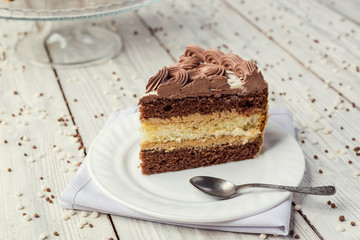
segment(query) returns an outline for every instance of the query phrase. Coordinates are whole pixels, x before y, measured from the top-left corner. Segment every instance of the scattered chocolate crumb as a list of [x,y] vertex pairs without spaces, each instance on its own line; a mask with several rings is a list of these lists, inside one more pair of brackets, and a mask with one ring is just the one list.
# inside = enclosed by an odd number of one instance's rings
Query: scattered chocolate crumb
[[352,138],[352,141],[356,141],[356,139],[354,138]]
[[314,159],[318,159],[318,156],[316,155],[314,155]]
[[56,236],[59,236],[59,233],[55,231],[53,234]]
[[356,225],[354,221],[351,221],[350,224],[351,226],[355,226]]
[[347,149],[349,149],[349,146],[347,145],[344,147]]
[[98,118],[98,116],[96,115],[93,116],[96,118]]
[[7,169],[8,172],[12,172],[12,169],[10,168]]
[[360,151],[360,147],[358,147],[360,146],[356,147],[353,149],[355,152]]
[[323,173],[323,172],[320,168],[318,172],[321,174]]
[[300,237],[297,233],[294,237],[295,239],[299,239]]
[[18,146],[22,146],[21,141],[20,143],[19,141]]
[[349,159],[348,164],[352,164],[352,161],[350,160]]
[[331,205],[331,201],[330,200],[326,202],[328,203],[326,204]]
[[26,215],[25,211],[23,214],[22,212],[22,216],[25,216]]
[[345,217],[342,215],[339,216],[339,221],[342,222],[346,221],[345,220]]
[[43,180],[45,178],[41,177],[40,176],[40,180]]
[[45,200],[48,201],[51,199],[48,197],[46,197]]
[[74,101],[75,102],[79,101],[75,98]]
[[53,199],[56,197],[53,195],[49,196]]
[[50,198],[49,203],[51,203],[52,205],[53,202]]
[[294,232],[294,230],[290,230],[289,235],[292,236],[293,236]]
[[49,192],[52,190],[50,188],[46,188],[46,191]]
[[326,153],[328,153],[328,150],[326,149],[323,151]]
[[7,144],[9,142],[6,140],[4,140],[4,143]]
[[34,145],[31,147],[34,149],[38,148]]
[[344,129],[341,125],[340,129],[343,130]]
[[134,35],[138,35],[138,31],[135,30],[133,33]]
[[105,115],[102,113],[99,115],[102,117]]
[[26,153],[24,153],[24,156],[28,156],[28,154]]
[[17,116],[15,114],[11,114],[12,118],[13,117]]
[[330,204],[331,208],[334,208],[332,209],[336,208],[336,204],[335,203],[332,203]]
[[88,225],[90,226],[88,227],[93,228],[93,225],[91,224]]
[[36,212],[34,215],[35,218],[39,218],[39,216]]
[[136,98],[138,96],[135,94],[133,94],[133,97]]
[[18,92],[16,91],[13,92],[14,95],[18,95]]

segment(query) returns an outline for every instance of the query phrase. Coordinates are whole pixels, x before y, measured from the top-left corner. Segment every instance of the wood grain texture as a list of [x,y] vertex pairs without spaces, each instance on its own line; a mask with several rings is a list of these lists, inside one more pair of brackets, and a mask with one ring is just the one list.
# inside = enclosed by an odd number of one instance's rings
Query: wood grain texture
[[351,21],[359,25],[360,25],[360,20],[358,12],[358,9],[360,9],[360,2],[358,1],[347,0],[341,1],[333,1],[319,0],[317,1],[332,10],[345,19],[349,21]]
[[[83,160],[78,155],[77,148],[79,144],[69,140],[69,136],[63,135],[64,131],[75,133],[68,111],[53,72],[50,68],[36,68],[25,64],[16,59],[12,50],[17,39],[22,36],[24,32],[35,31],[35,25],[31,23],[23,23],[0,20],[0,49],[6,53],[6,59],[0,60],[0,183],[0,214],[1,218],[0,229],[0,239],[39,239],[39,235],[44,232],[50,240],[55,238],[54,232],[58,232],[60,239],[97,239],[114,237],[114,230],[104,214],[95,219],[88,218],[94,227],[90,228],[86,226],[81,230],[77,227],[81,218],[79,212],[66,221],[62,219],[63,215],[69,213],[60,207],[59,202],[61,193],[67,184],[71,180],[77,169],[77,164]],[[58,120],[61,117],[68,120],[68,127],[60,126]],[[32,219],[27,222],[24,212]],[[61,150],[54,151],[54,144]],[[33,216],[38,213],[39,219]],[[49,188],[49,192],[44,189]]]

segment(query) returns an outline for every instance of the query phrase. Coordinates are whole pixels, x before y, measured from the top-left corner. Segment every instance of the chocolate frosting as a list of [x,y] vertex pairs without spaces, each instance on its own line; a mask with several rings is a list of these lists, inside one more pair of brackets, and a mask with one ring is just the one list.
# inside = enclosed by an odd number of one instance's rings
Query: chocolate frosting
[[235,65],[242,62],[243,60],[242,58],[237,55],[230,53],[229,54],[223,55],[220,60],[220,64],[226,68],[226,70],[233,71],[234,71]]
[[[159,70],[157,74],[150,78],[146,86],[146,93],[152,92],[156,91],[157,94],[146,95],[139,101],[150,101],[155,98],[159,97],[172,98],[180,98],[186,96],[230,94],[244,94],[255,91],[261,91],[267,88],[267,84],[264,80],[261,72],[258,68],[255,62],[243,60],[240,56],[231,53],[225,54],[217,49],[209,49],[205,50],[199,46],[191,44],[186,47],[185,53],[179,59],[177,63],[169,67],[164,67]],[[242,84],[242,88],[231,88],[228,82],[228,74],[234,74],[238,77]]]
[[191,44],[189,44],[186,48],[184,55],[190,57],[197,57],[201,62],[205,62],[204,56],[204,49],[197,45]]
[[157,74],[150,78],[146,86],[146,93],[157,90],[157,89],[161,83],[165,82],[168,78],[169,72],[168,68],[164,66],[163,68],[159,70]]
[[257,68],[256,64],[252,61],[245,61],[245,60],[241,62],[236,64],[234,68],[234,71],[235,75],[239,77],[239,78],[243,78],[244,82],[245,81],[248,75],[252,75],[255,72],[257,72]]
[[203,54],[206,63],[210,63],[220,65],[220,61],[221,59],[225,54],[219,50],[217,49],[213,49],[213,48],[204,51],[204,56]]

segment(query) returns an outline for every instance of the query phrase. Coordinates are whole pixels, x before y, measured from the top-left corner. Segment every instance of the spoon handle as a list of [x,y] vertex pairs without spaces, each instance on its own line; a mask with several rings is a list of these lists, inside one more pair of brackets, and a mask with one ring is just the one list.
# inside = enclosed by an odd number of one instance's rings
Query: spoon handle
[[315,195],[333,195],[337,192],[334,186],[329,186],[309,187],[301,187],[285,186],[281,185],[267,184],[251,183],[249,184],[245,184],[236,186],[236,191],[243,190],[241,189],[248,188],[267,188],[285,190],[287,191],[301,193]]

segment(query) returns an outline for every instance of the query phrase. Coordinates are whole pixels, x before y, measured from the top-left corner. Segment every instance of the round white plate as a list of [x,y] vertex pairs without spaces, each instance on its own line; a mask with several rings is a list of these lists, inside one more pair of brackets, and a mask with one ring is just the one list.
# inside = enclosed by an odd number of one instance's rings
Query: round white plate
[[247,189],[238,197],[227,200],[218,200],[199,191],[189,183],[189,179],[194,176],[203,175],[225,178],[237,184],[256,182],[261,183],[269,183],[296,186],[301,182],[305,167],[304,157],[300,147],[292,136],[273,123],[269,122],[266,127],[264,144],[258,158],[212,166],[147,176],[141,174],[139,155],[139,114],[135,113],[122,118],[101,132],[93,143],[87,160],[90,172],[96,185],[104,192],[118,202],[131,209],[150,216],[173,221],[191,223],[224,221],[238,219],[264,211],[277,205],[290,196],[290,192],[262,189]]

